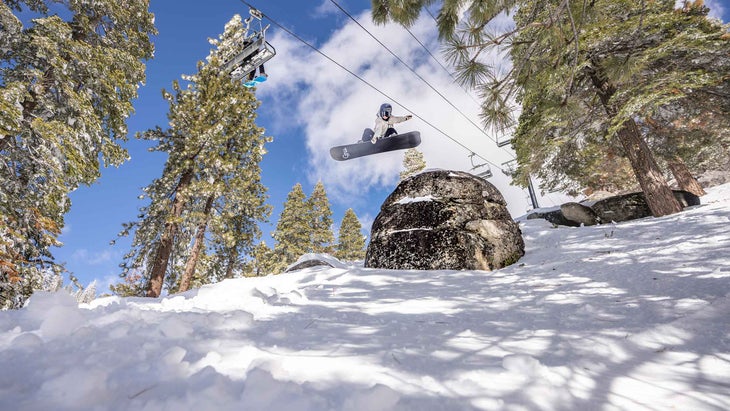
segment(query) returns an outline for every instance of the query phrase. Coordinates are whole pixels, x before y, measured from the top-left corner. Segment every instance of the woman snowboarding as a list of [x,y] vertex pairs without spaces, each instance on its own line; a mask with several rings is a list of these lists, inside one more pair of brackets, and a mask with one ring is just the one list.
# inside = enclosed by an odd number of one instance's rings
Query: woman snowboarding
[[412,115],[400,116],[392,116],[392,106],[387,103],[383,103],[380,108],[376,116],[375,124],[372,130],[368,128],[364,130],[362,141],[370,140],[373,145],[380,139],[389,137],[393,135],[398,135],[397,131],[393,127],[394,124],[406,121],[412,118]]

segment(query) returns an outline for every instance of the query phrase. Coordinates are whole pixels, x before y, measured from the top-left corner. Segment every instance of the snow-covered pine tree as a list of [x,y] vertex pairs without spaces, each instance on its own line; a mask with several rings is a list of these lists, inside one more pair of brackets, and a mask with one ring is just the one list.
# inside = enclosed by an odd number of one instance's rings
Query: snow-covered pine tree
[[[710,170],[727,170],[727,166],[730,162],[730,99],[725,96],[730,95],[730,82],[725,82],[721,86],[703,93],[694,93],[684,98],[666,105],[643,119],[642,123],[650,140],[651,149],[666,162],[680,189],[692,192],[698,195],[704,195],[704,191],[694,176]],[[724,72],[730,72],[730,57],[720,59],[712,59],[713,63],[724,67]],[[693,61],[680,63],[688,67]]]
[[[137,95],[137,89],[145,79],[145,60],[153,56],[153,45],[149,37],[156,33],[148,0],[131,0],[123,2],[108,0],[66,2],[34,0],[30,1],[6,1],[0,4],[0,163],[0,287],[4,290],[2,298],[21,302],[29,295],[27,283],[45,267],[54,264],[50,247],[60,245],[57,239],[64,224],[63,217],[70,207],[68,193],[81,185],[91,184],[99,177],[101,162],[107,165],[119,165],[129,157],[117,141],[127,137],[126,119],[133,110],[131,102]],[[12,290],[23,290],[18,300]]]
[[307,206],[310,214],[311,234],[311,244],[310,252],[319,253],[332,253],[334,244],[334,235],[332,231],[332,213],[323,183],[320,180],[315,186],[313,192],[307,200]]
[[264,276],[269,274],[276,273],[277,264],[277,260],[272,249],[268,247],[266,243],[262,241],[254,247],[250,261],[246,264],[246,268],[244,272],[244,276]]
[[400,172],[400,180],[402,181],[408,177],[418,173],[422,171],[426,168],[426,163],[422,152],[421,152],[415,148],[411,148],[405,151],[403,161],[403,166],[404,170]]
[[[522,96],[523,110],[513,144],[519,161],[518,175],[531,172],[539,177],[543,170],[550,169],[558,176],[587,148],[597,153],[613,153],[626,159],[633,172],[633,178],[644,193],[654,216],[669,214],[681,210],[667,184],[667,173],[660,168],[662,156],[655,142],[657,134],[641,123],[670,106],[698,95],[710,100],[717,88],[727,84],[726,74],[730,39],[721,25],[706,18],[707,10],[699,1],[675,11],[675,1],[655,1],[644,5],[628,1],[606,0],[589,4],[582,8],[567,8],[561,12],[556,4],[533,15],[523,12],[515,14],[518,26],[525,27],[516,38],[516,46],[511,51],[514,60],[524,62],[522,71],[516,78],[516,84],[524,89]],[[571,46],[559,51],[555,48],[555,38],[531,24],[550,17],[550,12],[561,14],[551,25],[571,33]],[[572,168],[573,175],[580,180],[606,169],[599,160],[594,167]],[[538,3],[526,2],[531,7]]]
[[[730,42],[725,25],[706,17],[708,11],[701,0],[681,2],[683,7],[676,11],[676,0],[637,2],[626,0],[607,0],[580,2],[522,0],[505,2],[468,1],[442,1],[437,23],[447,59],[457,68],[457,80],[481,93],[483,97],[481,114],[486,126],[500,131],[518,126],[512,142],[517,154],[518,167],[514,175],[516,184],[526,185],[530,175],[554,186],[545,189],[558,189],[575,182],[569,179],[590,176],[603,162],[589,157],[600,153],[601,148],[627,159],[654,215],[660,216],[681,210],[637,122],[676,101],[694,96],[727,100],[727,59]],[[380,24],[392,19],[405,25],[414,24],[422,8],[431,4],[431,0],[416,0],[405,2],[372,1],[373,19]],[[485,55],[511,58],[512,69],[507,71]],[[515,25],[500,24],[505,12],[514,17]],[[572,163],[577,156],[583,164]],[[581,152],[585,148],[593,152]]]
[[[232,81],[227,73],[221,72],[222,57],[230,54],[245,30],[240,17],[236,14],[225,27],[224,33],[211,43],[215,46],[205,63],[199,62],[197,74],[183,77],[189,82],[184,89],[176,80],[173,84],[174,93],[162,92],[170,105],[168,117],[170,126],[166,131],[159,128],[142,133],[140,137],[158,141],[157,150],[167,152],[169,156],[161,176],[144,190],[150,201],[149,205],[143,208],[141,220],[126,225],[122,235],[135,229],[131,252],[126,256],[125,269],[144,270],[145,295],[159,297],[166,277],[172,280],[166,284],[172,291],[185,291],[193,281],[197,264],[206,248],[206,233],[211,232],[216,239],[213,248],[220,259],[236,265],[240,253],[249,251],[260,234],[256,223],[268,219],[270,208],[265,204],[266,190],[260,180],[260,163],[265,153],[264,144],[270,140],[255,123],[258,102],[252,92],[240,83]],[[205,281],[206,276],[198,276],[199,281]]]
[[142,270],[133,270],[135,271],[130,271],[125,274],[121,282],[115,284],[111,284],[109,288],[113,294],[123,297],[138,296],[144,296],[144,291],[145,281]]
[[349,208],[345,213],[339,229],[338,238],[338,242],[336,248],[335,255],[338,259],[350,261],[365,259],[365,236],[361,233],[362,226],[353,209]]
[[296,183],[289,193],[272,236],[275,240],[274,253],[276,259],[275,272],[281,272],[290,264],[294,262],[302,255],[311,250],[311,220],[304,192],[300,183]]

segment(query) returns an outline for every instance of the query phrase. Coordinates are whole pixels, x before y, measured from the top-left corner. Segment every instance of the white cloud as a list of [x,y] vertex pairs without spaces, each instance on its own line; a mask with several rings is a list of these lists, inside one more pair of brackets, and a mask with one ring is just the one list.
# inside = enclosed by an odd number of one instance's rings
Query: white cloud
[[314,8],[313,17],[323,17],[335,13],[339,13],[339,10],[335,7],[331,1],[327,0],[321,0],[320,5]]
[[82,261],[90,265],[98,265],[106,263],[119,258],[120,256],[118,252],[113,252],[109,250],[104,250],[96,252],[90,252],[86,249],[78,249],[73,252],[71,258],[75,261]]
[[[364,128],[373,126],[376,111],[382,102],[391,102],[396,115],[413,114],[415,119],[395,126],[399,132],[420,130],[422,138],[421,150],[429,168],[469,170],[471,165],[468,155],[473,151],[497,166],[492,166],[494,177],[489,180],[503,193],[513,215],[522,215],[528,206],[525,191],[509,185],[509,179],[497,169],[502,163],[511,159],[513,154],[493,143],[479,128],[478,105],[428,54],[405,29],[398,25],[374,26],[367,11],[356,17],[360,23],[445,97],[447,102],[351,20],[319,46],[322,52],[363,79],[362,81],[289,35],[278,30],[270,40],[277,49],[276,62],[266,66],[271,79],[258,91],[259,97],[274,102],[267,106],[267,110],[277,110],[282,123],[271,129],[273,133],[294,125],[303,129],[310,160],[310,180],[315,181],[321,179],[327,187],[328,195],[335,201],[358,201],[369,188],[395,186],[402,168],[403,151],[397,151],[344,162],[334,162],[329,155],[329,147],[357,142]],[[429,15],[422,18],[409,30],[439,58],[436,27]],[[466,118],[448,103],[459,108]]]
[[[715,18],[722,19],[725,12],[725,8],[722,0],[705,0],[704,5],[710,9],[708,16]],[[680,8],[685,2],[685,0],[675,0],[675,7]]]
[[722,1],[716,0],[705,0],[705,4],[710,10],[709,16],[715,18],[722,19],[722,18],[726,11]]

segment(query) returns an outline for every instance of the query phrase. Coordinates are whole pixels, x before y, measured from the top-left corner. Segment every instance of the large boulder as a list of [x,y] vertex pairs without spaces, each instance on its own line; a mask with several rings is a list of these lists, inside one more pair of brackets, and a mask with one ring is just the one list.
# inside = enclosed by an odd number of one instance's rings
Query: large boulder
[[[642,191],[626,194],[607,198],[598,201],[591,207],[595,212],[602,223],[617,222],[621,222],[653,216]],[[686,191],[678,190],[673,190],[674,196],[683,208],[700,204],[699,197]]]
[[619,222],[627,221],[647,217],[652,215],[644,196],[642,192],[636,192],[607,198],[598,201],[591,207],[595,212],[602,223]]
[[[526,219],[542,218],[556,225],[573,226],[586,226],[605,223],[626,221],[648,217],[652,215],[642,191],[631,193],[603,198],[590,205],[583,203],[568,203],[561,205],[559,209],[544,211],[538,210],[527,215]],[[680,190],[673,190],[674,196],[683,208],[700,204],[699,197],[689,192]]]
[[543,209],[533,211],[526,215],[526,220],[537,219],[543,219],[551,223],[556,226],[560,225],[567,226],[579,226],[580,224],[576,222],[568,220],[563,214],[560,208],[543,210]]
[[569,221],[575,223],[576,226],[589,226],[599,224],[599,219],[595,211],[591,208],[582,204],[574,202],[568,202],[560,206],[560,210],[563,216]]
[[579,227],[583,225],[589,226],[598,224],[599,220],[597,215],[590,207],[574,202],[570,202],[561,205],[559,208],[550,210],[533,212],[527,215],[526,219],[544,219],[556,225]]
[[502,194],[489,182],[465,172],[442,170],[431,170],[405,179],[385,201],[373,224],[364,265],[371,268],[438,270],[446,269],[461,270],[493,270],[512,264],[524,255],[524,244],[518,224],[511,218]]

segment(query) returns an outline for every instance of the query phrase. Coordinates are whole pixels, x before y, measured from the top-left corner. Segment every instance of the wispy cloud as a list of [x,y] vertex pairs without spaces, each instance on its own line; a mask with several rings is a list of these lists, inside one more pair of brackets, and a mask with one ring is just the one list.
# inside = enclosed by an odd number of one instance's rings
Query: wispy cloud
[[120,259],[120,253],[108,250],[104,250],[92,252],[86,249],[78,249],[74,251],[71,257],[74,261],[82,261],[89,265],[98,265],[107,263],[113,261]]
[[313,17],[324,17],[338,12],[338,9],[333,5],[331,1],[327,0],[321,0],[321,4],[314,8]]
[[[715,18],[722,19],[726,12],[727,11],[724,4],[722,0],[705,0],[704,5],[710,9],[708,16]],[[675,0],[675,7],[680,8],[685,2],[685,0]]]
[[715,18],[722,19],[727,11],[725,7],[726,5],[722,1],[718,0],[705,0],[705,4],[710,10],[709,16]]

